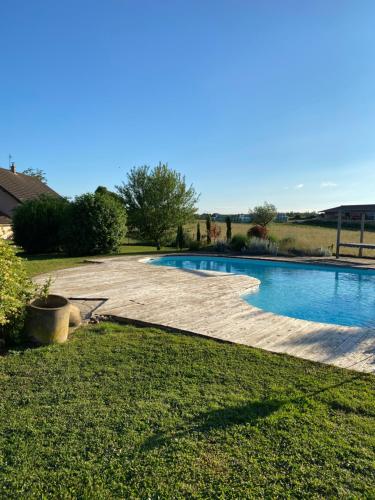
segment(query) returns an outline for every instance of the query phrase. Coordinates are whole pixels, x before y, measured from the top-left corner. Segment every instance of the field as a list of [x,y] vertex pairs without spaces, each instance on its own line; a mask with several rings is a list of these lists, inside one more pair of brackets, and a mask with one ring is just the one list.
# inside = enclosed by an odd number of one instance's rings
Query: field
[[[336,229],[295,223],[274,223],[269,226],[270,233],[280,239],[288,237],[294,238],[298,247],[303,248],[317,248],[322,247],[335,249],[336,243]],[[359,242],[359,231],[346,229],[341,231],[341,242]],[[232,235],[237,234],[246,234],[251,224],[232,223]],[[365,232],[365,242],[371,243],[375,244],[375,232]],[[215,223],[221,227],[221,238],[225,239],[226,231],[226,225],[222,222]],[[355,250],[342,248],[341,253],[346,255],[355,254]],[[206,234],[205,221],[200,221],[202,234]],[[371,250],[364,251],[364,255],[375,257],[375,252]],[[194,236],[196,231],[196,225],[189,225],[189,230]]]
[[216,342],[212,340],[163,332],[159,330],[103,323],[83,328],[66,344],[11,352],[0,359],[0,498],[362,498],[375,498],[375,405],[373,376],[338,369],[286,356],[281,356],[242,346]]

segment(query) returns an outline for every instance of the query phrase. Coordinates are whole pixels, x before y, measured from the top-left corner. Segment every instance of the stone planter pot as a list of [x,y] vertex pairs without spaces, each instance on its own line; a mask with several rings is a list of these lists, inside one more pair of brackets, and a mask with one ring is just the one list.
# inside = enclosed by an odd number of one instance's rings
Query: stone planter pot
[[69,329],[70,303],[68,299],[62,296],[50,294],[46,300],[38,298],[34,300],[29,304],[25,326],[26,332],[35,343],[42,344],[62,343],[67,340]]

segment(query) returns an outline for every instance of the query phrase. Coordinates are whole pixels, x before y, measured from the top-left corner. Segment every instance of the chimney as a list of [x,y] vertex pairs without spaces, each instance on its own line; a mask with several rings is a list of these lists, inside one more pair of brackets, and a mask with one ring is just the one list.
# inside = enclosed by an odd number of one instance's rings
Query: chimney
[[11,172],[15,174],[16,172],[16,164],[13,162],[12,161],[10,168]]

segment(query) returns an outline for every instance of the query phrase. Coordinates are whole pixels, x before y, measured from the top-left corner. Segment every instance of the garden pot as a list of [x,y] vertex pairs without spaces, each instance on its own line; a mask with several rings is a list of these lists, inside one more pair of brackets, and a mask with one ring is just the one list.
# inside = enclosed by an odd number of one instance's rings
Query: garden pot
[[68,299],[62,296],[50,294],[46,300],[39,298],[32,301],[28,307],[26,322],[26,332],[31,338],[35,342],[39,344],[45,344],[62,343],[66,341],[68,336],[69,330],[70,304]]

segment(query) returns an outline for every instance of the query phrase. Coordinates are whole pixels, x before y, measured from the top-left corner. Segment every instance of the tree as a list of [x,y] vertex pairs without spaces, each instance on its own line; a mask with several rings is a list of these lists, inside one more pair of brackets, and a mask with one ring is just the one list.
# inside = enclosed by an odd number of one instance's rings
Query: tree
[[277,210],[274,205],[264,201],[264,204],[259,206],[254,207],[254,209],[249,213],[252,215],[253,223],[258,224],[264,227],[266,227],[269,223],[273,221],[277,214]]
[[199,221],[197,224],[197,230],[196,239],[199,243],[201,239],[200,225]]
[[193,186],[188,187],[183,176],[176,171],[171,169],[165,164],[160,164],[152,169],[148,166],[134,167],[128,175],[127,182],[116,188],[124,203],[128,214],[128,229],[136,230],[140,237],[153,242],[159,250],[162,243],[170,236],[176,225],[183,225],[194,219],[198,197]]
[[183,249],[185,245],[185,239],[184,235],[183,226],[181,225],[179,225],[177,229],[176,244],[176,248],[181,249]]
[[226,219],[226,237],[227,241],[230,241],[232,237],[232,233],[231,220],[230,216],[227,216]]
[[47,182],[47,180],[46,175],[44,171],[40,169],[29,168],[20,173],[22,173],[22,174],[38,178],[40,181],[46,184]]
[[123,200],[121,196],[119,194],[109,190],[104,186],[98,186],[96,190],[95,189],[95,194],[101,194],[106,195],[111,197],[117,201],[121,202],[121,204],[123,204]]
[[206,225],[207,239],[207,243],[208,245],[211,244],[211,216],[208,214],[206,218]]

